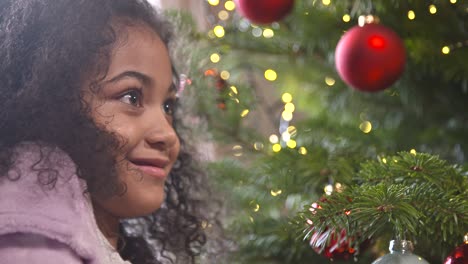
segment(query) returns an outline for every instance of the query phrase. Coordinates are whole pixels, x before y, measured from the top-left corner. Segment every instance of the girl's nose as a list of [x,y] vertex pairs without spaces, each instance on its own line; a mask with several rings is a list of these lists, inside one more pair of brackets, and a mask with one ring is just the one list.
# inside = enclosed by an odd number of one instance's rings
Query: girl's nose
[[153,119],[148,125],[148,129],[145,138],[148,144],[159,149],[164,150],[172,148],[179,140],[177,135],[171,123],[163,116],[160,118],[156,118],[155,119],[153,115]]

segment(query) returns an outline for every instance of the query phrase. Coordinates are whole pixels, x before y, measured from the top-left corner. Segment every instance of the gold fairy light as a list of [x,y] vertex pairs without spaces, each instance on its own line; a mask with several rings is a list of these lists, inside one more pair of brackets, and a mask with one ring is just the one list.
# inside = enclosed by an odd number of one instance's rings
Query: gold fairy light
[[219,0],[208,0],[208,3],[213,6],[215,6],[219,5]]
[[274,31],[271,29],[265,29],[263,32],[263,37],[266,38],[272,38],[274,35]]
[[210,58],[211,62],[216,63],[218,63],[220,60],[220,55],[216,53],[212,53],[214,54],[211,54]]
[[270,81],[275,81],[277,78],[277,74],[274,70],[270,69],[267,69],[264,74],[265,79],[269,80]]
[[224,80],[226,80],[230,78],[230,73],[228,71],[224,70],[222,72],[221,70],[220,77]]
[[259,204],[255,204],[253,210],[254,212],[258,212],[260,209],[260,205]]
[[238,90],[237,87],[233,86],[230,87],[230,88],[233,93],[237,95],[238,94]]
[[297,128],[294,126],[289,126],[287,129],[288,133],[292,136],[290,137],[295,137],[297,134]]
[[330,77],[326,77],[325,79],[325,83],[329,86],[333,86],[336,82],[335,79],[334,79]]
[[282,114],[282,116],[283,120],[287,121],[291,121],[293,119],[293,115],[292,113],[287,111],[283,111]]
[[295,106],[294,104],[290,102],[290,103],[285,104],[284,108],[285,110],[286,111],[292,113],[295,111]]
[[270,194],[275,197],[281,194],[282,192],[282,190],[280,189],[278,190],[274,191],[276,190],[272,190],[271,189]]
[[279,139],[277,135],[273,134],[271,135],[270,135],[269,139],[270,143],[275,144],[279,142]]
[[218,17],[221,20],[225,20],[229,19],[229,13],[225,10],[221,10],[220,12],[219,10]]
[[412,155],[416,155],[417,153],[415,149],[411,149],[410,152]]
[[216,37],[220,38],[224,37],[225,33],[224,27],[220,25],[218,25],[213,28],[213,31]]
[[409,10],[407,15],[409,20],[414,20],[415,18],[415,12],[413,10]]
[[286,145],[290,148],[292,149],[296,148],[297,144],[298,143],[294,140],[290,139],[291,140],[287,141]]
[[232,1],[228,0],[230,1],[226,1],[224,6],[226,10],[231,11],[233,11],[236,7],[235,3],[233,2],[235,1]]
[[249,113],[249,109],[245,109],[241,112],[240,116],[242,117],[246,117]]
[[281,151],[282,148],[281,145],[277,143],[278,144],[274,144],[272,147],[273,152],[277,152],[276,153]]
[[284,142],[288,142],[290,140],[291,136],[288,131],[286,131],[281,134],[281,138]]
[[264,144],[260,142],[255,142],[253,145],[254,149],[258,151],[263,149],[264,148]]
[[304,147],[300,147],[298,150],[299,154],[304,155],[308,154],[307,153],[307,149]]
[[331,4],[331,0],[322,0],[322,3],[326,6],[330,5]]
[[324,191],[326,195],[331,195],[333,191],[333,185],[329,184],[324,187]]
[[235,145],[234,147],[233,145],[232,152],[233,150],[233,154],[235,157],[239,157],[242,156],[243,147],[240,145]]
[[450,52],[450,48],[448,46],[444,46],[443,48],[442,46],[441,52],[444,54],[449,54]]
[[371,122],[367,121],[365,121],[361,123],[359,127],[362,132],[368,134],[366,133],[370,133],[372,130],[372,126]]
[[290,103],[292,100],[292,95],[289,93],[283,93],[282,98],[283,103]]
[[431,4],[429,7],[429,11],[431,14],[435,14],[437,11],[437,9],[435,5]]
[[344,16],[343,14],[342,20],[347,23],[348,22],[350,22],[351,18],[349,14],[345,14]]

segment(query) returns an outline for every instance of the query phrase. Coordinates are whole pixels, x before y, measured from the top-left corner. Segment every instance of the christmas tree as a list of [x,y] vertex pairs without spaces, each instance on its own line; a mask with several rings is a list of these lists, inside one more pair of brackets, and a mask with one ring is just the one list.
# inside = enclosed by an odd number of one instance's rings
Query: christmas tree
[[[452,0],[421,1],[375,0],[321,1],[309,0],[247,1],[209,1],[203,3],[208,11],[209,28],[206,32],[192,31],[191,65],[186,96],[191,98],[201,120],[195,120],[194,125],[206,124],[211,135],[206,139],[217,143],[217,157],[208,164],[208,170],[226,201],[225,226],[235,245],[230,263],[327,263],[332,260],[344,263],[369,263],[387,252],[389,240],[411,240],[415,245],[415,253],[432,263],[442,263],[463,240],[463,235],[468,232],[468,179],[466,158],[468,148],[468,2]],[[358,27],[360,18],[369,23],[380,20],[376,33],[378,37],[370,43],[343,44],[350,57],[336,48],[341,38],[356,28],[369,32],[368,26]],[[400,42],[404,48],[404,53],[392,52],[377,63],[371,49],[382,49]],[[403,61],[403,68],[386,68],[386,62]],[[338,62],[345,68],[336,70]],[[396,35],[387,35],[386,28]]]

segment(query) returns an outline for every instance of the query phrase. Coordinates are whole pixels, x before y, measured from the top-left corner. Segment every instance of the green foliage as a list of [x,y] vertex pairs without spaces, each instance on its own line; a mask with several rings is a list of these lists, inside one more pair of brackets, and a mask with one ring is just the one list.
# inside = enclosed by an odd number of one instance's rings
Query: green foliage
[[[417,242],[427,240],[431,241],[432,250],[420,253],[430,259],[431,254],[440,254],[454,248],[458,244],[468,228],[468,172],[446,162],[435,156],[422,153],[416,154],[402,152],[395,156],[381,158],[377,161],[368,161],[363,163],[359,172],[354,179],[354,184],[346,186],[342,192],[336,192],[324,198],[319,202],[320,208],[316,208],[311,211],[310,206],[305,208],[294,221],[298,228],[307,232],[306,239],[314,232],[323,232],[328,229],[337,230],[346,229],[348,236],[353,238],[357,246],[366,240],[375,237],[390,237],[402,239],[406,238]],[[306,221],[311,221],[311,225],[304,228]]]
[[[297,263],[326,263],[326,259],[315,254],[306,240],[314,232],[345,228],[355,247],[371,237],[372,249],[361,254],[357,263],[369,263],[387,248],[388,240],[396,237],[413,239],[418,253],[434,263],[440,262],[461,240],[467,229],[467,182],[468,128],[467,115],[468,89],[467,4],[462,1],[452,4],[445,0],[433,0],[438,12],[433,15],[428,12],[429,1],[367,0],[334,1],[327,7],[321,1],[296,0],[294,12],[278,24],[260,27],[273,29],[275,36],[270,39],[254,37],[251,33],[252,27],[241,30],[242,19],[235,13],[228,22],[217,21],[225,27],[226,35],[222,38],[208,38],[206,33],[190,35],[197,41],[191,60],[190,76],[193,82],[187,89],[198,115],[205,121],[224,154],[231,154],[232,145],[242,146],[242,155],[226,156],[210,164],[209,171],[218,184],[219,191],[226,195],[227,209],[226,226],[238,249],[230,263],[254,264]],[[403,39],[407,52],[406,69],[400,80],[383,92],[369,94],[356,91],[341,81],[334,67],[334,51],[342,33],[357,24],[358,16],[373,11],[379,16],[382,24],[392,29]],[[278,131],[260,131],[255,120],[249,120],[250,115],[263,111],[270,114],[267,118],[277,127],[283,105],[279,98],[283,92],[291,92],[296,109],[295,117],[290,123],[298,129],[292,138],[297,141],[297,147],[292,149],[285,146],[276,154],[267,136]],[[207,69],[228,70],[231,75],[220,92],[216,79],[204,74]],[[325,184],[345,186],[342,192],[335,191],[320,202]],[[263,81],[263,71],[272,67],[279,75],[274,83]],[[278,101],[266,102],[259,92],[263,86],[269,87],[268,94]],[[363,121],[371,122],[373,130],[366,134],[358,128]],[[208,58],[214,51],[222,56],[219,63],[211,63]],[[313,214],[308,210],[313,202],[319,202],[322,208]],[[441,53],[442,46],[449,46],[452,50],[447,56]],[[407,16],[409,10],[415,11],[416,19],[410,21]],[[341,19],[346,12],[352,16],[348,24]],[[219,99],[227,103],[224,111],[217,106]],[[332,87],[325,84],[325,77],[336,81]],[[243,119],[240,114],[247,108],[252,113]],[[313,227],[305,225],[307,218],[314,222]],[[238,92],[233,94],[229,86],[235,86]],[[406,153],[411,149],[417,149],[417,154]],[[307,153],[298,153],[301,146]],[[264,147],[254,149],[254,143]]]

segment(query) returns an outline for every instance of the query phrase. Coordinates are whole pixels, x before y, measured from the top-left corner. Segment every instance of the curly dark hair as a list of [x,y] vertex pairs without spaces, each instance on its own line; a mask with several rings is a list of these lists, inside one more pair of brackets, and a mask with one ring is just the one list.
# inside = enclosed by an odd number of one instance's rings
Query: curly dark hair
[[[106,197],[117,193],[120,185],[115,169],[115,153],[122,145],[122,140],[116,135],[99,128],[90,117],[90,108],[83,100],[81,90],[85,79],[92,78],[91,89],[100,89],[99,82],[106,76],[110,61],[111,52],[120,32],[111,23],[117,19],[122,28],[127,23],[143,23],[148,26],[169,46],[172,34],[170,25],[145,0],[1,0],[0,5],[0,89],[0,175],[6,175],[14,161],[13,155],[15,146],[24,141],[40,142],[58,147],[68,153],[77,166],[77,176],[86,181],[90,195]],[[204,188],[202,171],[192,159],[193,150],[181,136],[184,129],[177,114],[174,125],[181,142],[181,152],[166,184],[166,200],[158,211],[148,216],[136,219],[131,223],[145,230],[139,233],[122,224],[122,238],[119,242],[119,251],[123,258],[139,264],[150,263],[194,263],[201,246],[205,243],[206,237],[200,224],[203,220],[202,200],[192,194]],[[46,184],[53,184],[55,179],[47,179]],[[154,245],[159,245],[156,251]]]

